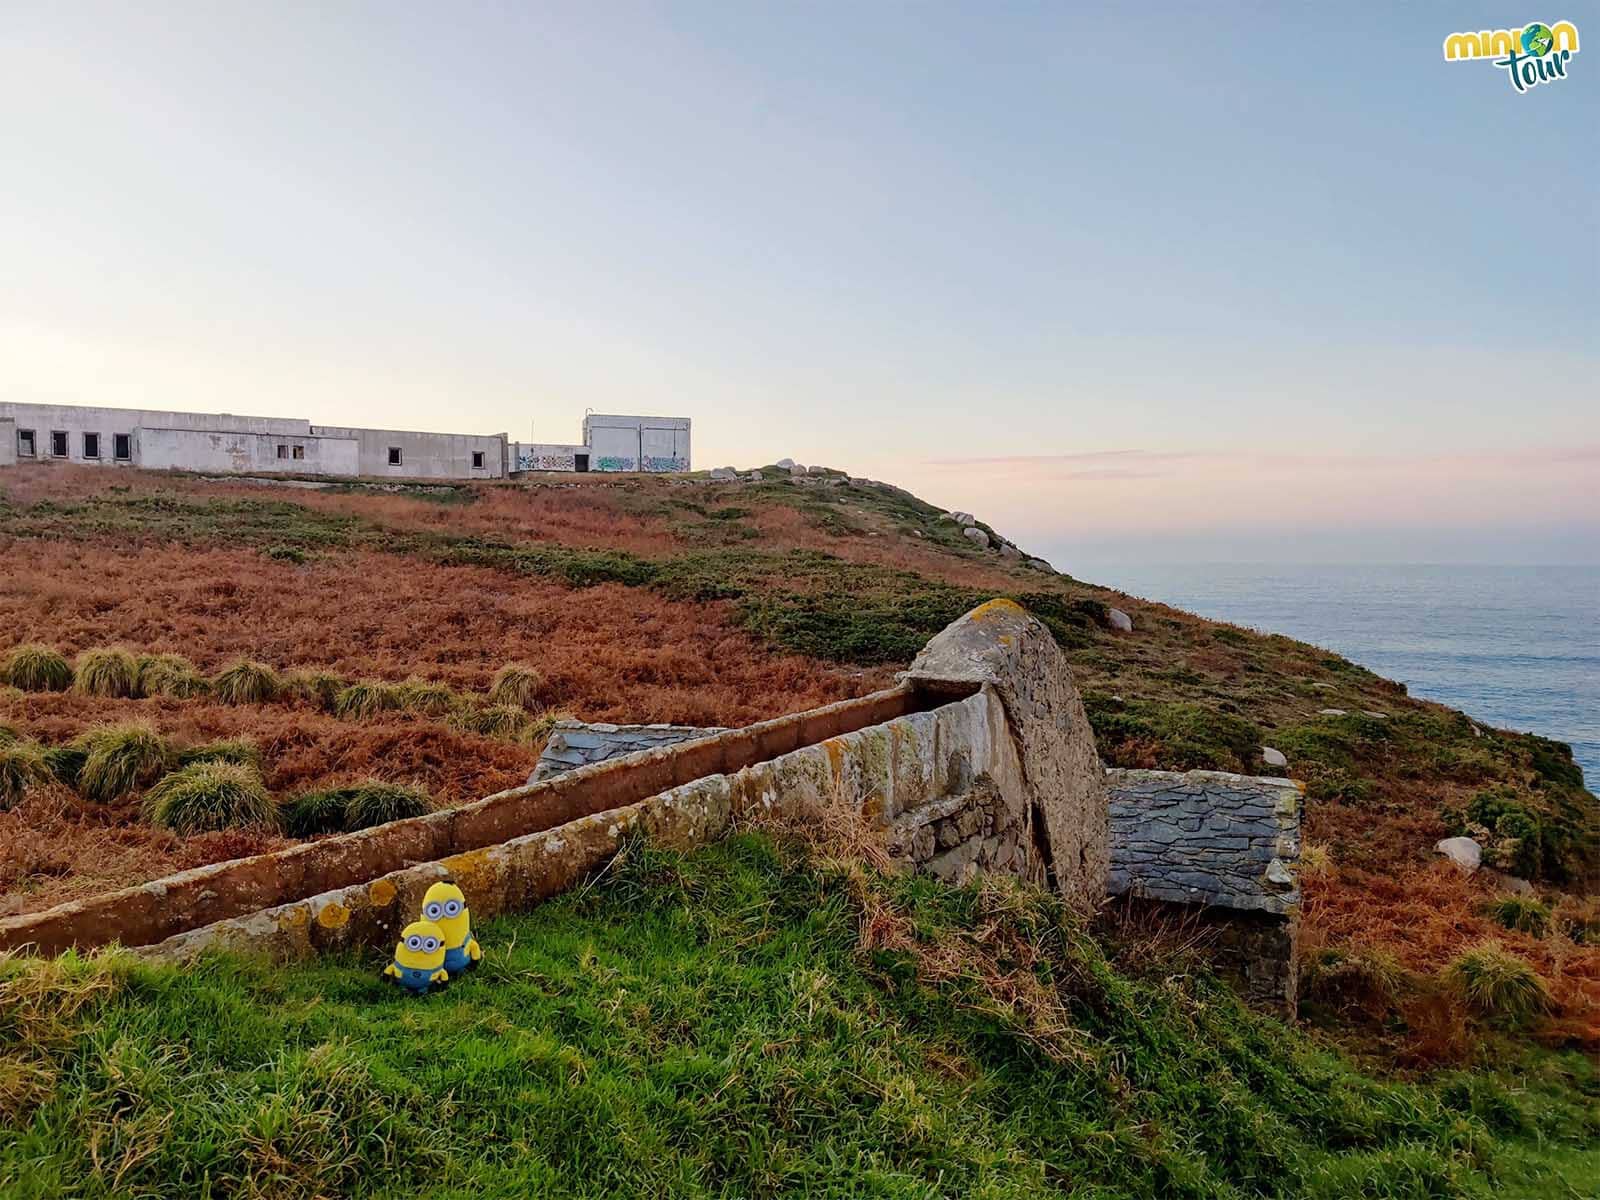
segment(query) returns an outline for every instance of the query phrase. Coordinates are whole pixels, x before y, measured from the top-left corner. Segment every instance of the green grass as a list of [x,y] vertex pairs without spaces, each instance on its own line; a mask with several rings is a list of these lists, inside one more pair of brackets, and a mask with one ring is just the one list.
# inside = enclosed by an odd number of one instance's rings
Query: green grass
[[[134,962],[127,956],[0,964],[0,1063],[16,1084],[0,1118],[0,1173],[13,1197],[227,1195],[1090,1197],[1482,1197],[1560,1169],[1592,1174],[1600,1125],[1567,1097],[1595,1084],[1594,1068],[1573,1056],[1545,1060],[1561,1081],[1452,1077],[1424,1085],[1378,1081],[1275,1021],[1250,1014],[1209,978],[1124,978],[1051,900],[1007,889],[952,891],[924,881],[889,882],[809,865],[762,840],[746,836],[683,858],[640,848],[600,883],[521,916],[481,924],[484,966],[443,993],[414,1000],[378,982],[381,952],[289,968],[219,956],[182,969]],[[861,934],[889,922],[905,936],[894,950]]]
[[76,665],[74,688],[85,695],[117,698],[138,696],[139,667],[134,655],[122,648],[101,648],[88,650],[79,655]]
[[398,687],[402,707],[407,711],[430,716],[444,716],[455,710],[461,702],[455,692],[446,685],[417,678],[409,678]]
[[77,774],[76,788],[86,798],[99,803],[112,803],[150,784],[169,768],[175,754],[168,741],[151,726],[142,721],[96,728],[79,739],[86,754]]
[[0,680],[23,691],[63,691],[70,687],[74,677],[72,668],[65,657],[53,648],[38,644],[23,644],[12,649],[0,671]]
[[138,693],[145,696],[166,696],[178,699],[191,699],[206,695],[212,687],[187,657],[176,654],[140,656],[139,661]]
[[217,674],[212,681],[213,694],[224,703],[236,705],[267,703],[277,698],[283,689],[282,679],[270,665],[241,659],[229,665]]
[[381,712],[399,710],[405,708],[405,697],[400,685],[377,681],[360,681],[343,688],[335,695],[332,710],[335,715],[342,718],[368,718]]
[[181,767],[200,762],[222,762],[253,767],[259,771],[263,765],[263,755],[257,743],[247,737],[214,741],[181,748],[176,753],[176,764]]
[[1450,963],[1445,971],[1445,980],[1457,990],[1467,1005],[1480,1015],[1512,1025],[1521,1024],[1551,1008],[1551,998],[1546,983],[1526,960],[1506,952],[1497,943],[1489,942],[1465,952]]
[[483,736],[506,740],[520,740],[535,726],[536,720],[528,711],[520,706],[501,704],[465,705],[450,716],[449,722],[453,727]]
[[1549,906],[1534,897],[1506,896],[1490,902],[1487,907],[1490,916],[1505,929],[1527,933],[1541,938],[1550,929],[1552,913]]
[[537,707],[539,693],[545,681],[539,672],[523,663],[507,663],[496,672],[489,690],[490,703],[497,705],[509,705],[532,709]]
[[285,832],[294,837],[308,837],[323,833],[356,831],[394,821],[423,815],[433,810],[432,800],[423,788],[378,780],[368,780],[356,784],[306,793],[294,797],[281,806],[281,821]]
[[182,835],[233,828],[276,825],[278,813],[256,769],[252,766],[214,760],[196,762],[164,776],[144,795],[144,817],[151,823]]
[[[0,812],[7,811],[20,802],[31,788],[47,783],[52,777],[45,758],[45,751],[36,742],[14,736],[0,736]],[[6,728],[5,733],[13,732]]]

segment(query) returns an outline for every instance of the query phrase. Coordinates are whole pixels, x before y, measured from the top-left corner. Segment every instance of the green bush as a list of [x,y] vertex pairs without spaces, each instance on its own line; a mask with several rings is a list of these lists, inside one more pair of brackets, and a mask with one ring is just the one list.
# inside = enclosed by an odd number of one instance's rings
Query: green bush
[[506,663],[495,675],[489,690],[489,701],[495,705],[507,705],[531,709],[537,707],[539,694],[543,686],[543,677],[536,670],[522,663]]
[[14,737],[0,737],[0,812],[9,810],[22,800],[30,788],[47,783],[51,780],[51,774],[45,761],[43,748],[33,741]]
[[1547,986],[1531,965],[1521,958],[1504,951],[1497,942],[1491,941],[1469,950],[1452,961],[1445,970],[1445,978],[1469,1007],[1484,1017],[1512,1024],[1519,1024],[1548,1010],[1551,1002]]
[[1109,764],[1129,766],[1151,765],[1168,770],[1210,769],[1249,773],[1256,769],[1262,737],[1258,727],[1238,717],[1202,705],[1149,700],[1117,701],[1104,695],[1092,694],[1085,697],[1085,707],[1103,757]]
[[1529,897],[1511,896],[1499,898],[1487,906],[1490,916],[1506,929],[1542,937],[1548,931],[1551,921],[1551,911],[1549,907],[1537,899]]
[[342,718],[367,718],[383,711],[404,709],[405,697],[400,686],[380,681],[362,681],[350,685],[340,690],[334,700],[333,713]]
[[82,694],[115,698],[134,697],[138,695],[139,670],[137,661],[133,654],[122,648],[88,650],[79,655],[76,666],[74,688]]
[[265,703],[276,699],[282,689],[282,680],[270,666],[254,661],[240,660],[223,669],[213,680],[212,685],[216,697],[224,703],[236,705]]
[[251,766],[215,761],[194,763],[164,776],[144,796],[144,815],[150,823],[184,835],[225,829],[275,825],[277,812],[258,772]]
[[140,657],[138,683],[140,694],[147,696],[161,695],[179,699],[189,699],[205,695],[211,687],[189,659],[177,653]]
[[282,823],[286,833],[296,837],[308,837],[323,833],[350,832],[433,812],[433,804],[426,791],[418,787],[373,780],[354,784],[301,794],[282,805]]
[[46,769],[56,781],[74,790],[79,790],[80,777],[89,752],[81,737],[68,744],[49,747],[43,751],[43,762]]
[[129,723],[98,728],[85,735],[81,740],[86,755],[78,775],[78,791],[87,798],[100,803],[111,803],[151,783],[171,767],[174,753],[165,739],[147,723]]
[[527,710],[519,706],[505,705],[466,705],[450,717],[450,724],[465,731],[489,737],[507,740],[518,740],[531,727],[533,719]]
[[74,676],[72,668],[65,657],[52,648],[38,644],[22,644],[11,651],[0,674],[0,679],[23,691],[64,691],[72,685]]
[[459,703],[458,697],[447,685],[415,678],[410,678],[398,686],[401,705],[406,711],[432,716],[443,716],[453,711]]

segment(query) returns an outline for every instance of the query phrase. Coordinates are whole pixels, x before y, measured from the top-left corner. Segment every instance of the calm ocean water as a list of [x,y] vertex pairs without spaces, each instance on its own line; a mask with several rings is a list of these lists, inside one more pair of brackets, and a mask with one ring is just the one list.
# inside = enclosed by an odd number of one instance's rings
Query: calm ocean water
[[1074,564],[1080,577],[1207,616],[1293,637],[1334,650],[1384,676],[1405,682],[1412,694],[1452,705],[1491,725],[1542,734],[1571,744],[1590,789],[1600,791],[1600,567],[1172,565],[1090,567]]

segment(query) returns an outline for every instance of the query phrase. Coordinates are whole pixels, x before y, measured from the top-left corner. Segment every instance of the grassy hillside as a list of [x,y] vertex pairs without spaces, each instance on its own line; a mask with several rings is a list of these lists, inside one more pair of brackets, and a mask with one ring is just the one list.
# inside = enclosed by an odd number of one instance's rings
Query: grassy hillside
[[482,929],[485,965],[441,996],[411,1000],[379,985],[374,961],[332,960],[287,970],[217,957],[192,970],[135,965],[125,957],[0,964],[0,1185],[7,1197],[224,1195],[533,1196],[1441,1197],[1590,1195],[1600,1184],[1600,1078],[1582,1055],[1531,1054],[1497,1076],[1445,1073],[1426,1083],[1378,1082],[1304,1036],[1248,1011],[1210,979],[1144,944],[1119,964],[1049,897],[1000,884],[955,891],[923,881],[891,881],[747,834],[684,858],[636,846],[594,887]]
[[[0,478],[0,651],[39,642],[72,658],[120,643],[135,659],[185,655],[197,684],[190,692],[0,691],[0,719],[32,753],[69,759],[77,739],[103,722],[145,721],[180,754],[220,741],[253,740],[265,788],[280,802],[372,777],[419,786],[447,806],[521,779],[552,717],[735,725],[883,687],[929,636],[979,600],[1008,594],[1045,620],[1069,655],[1105,760],[1117,765],[1262,771],[1261,746],[1278,747],[1308,788],[1304,934],[1305,1015],[1391,1064],[1469,1063],[1497,1038],[1600,1051],[1600,904],[1594,896],[1600,813],[1564,745],[1484,726],[1312,645],[1197,618],[977,548],[939,510],[896,488],[839,478],[727,483],[656,478],[559,477],[518,484],[294,490],[174,476],[37,467]],[[284,829],[231,829],[180,837],[142,821],[137,787],[110,802],[88,798],[60,775],[31,777],[0,819],[0,911],[22,909],[283,842]],[[1499,1014],[1462,996],[1459,961],[1489,944],[1534,974],[1539,1010],[1508,1032]],[[216,681],[236,659],[261,661],[286,684],[268,697],[233,704]],[[1430,849],[1450,832],[1478,836],[1498,871],[1464,877]],[[522,662],[537,679],[517,705],[492,704],[491,680],[509,662]],[[1132,614],[1131,634],[1108,627],[1110,605]],[[1512,897],[1506,876],[1532,880],[1534,897]],[[338,698],[351,686],[375,701],[355,707]]]

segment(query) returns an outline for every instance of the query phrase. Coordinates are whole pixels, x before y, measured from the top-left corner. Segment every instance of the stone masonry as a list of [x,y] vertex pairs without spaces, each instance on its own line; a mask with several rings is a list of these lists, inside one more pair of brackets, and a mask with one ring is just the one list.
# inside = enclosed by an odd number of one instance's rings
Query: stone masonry
[[1242,979],[1251,998],[1293,1006],[1296,988],[1295,952],[1301,896],[1297,876],[1300,848],[1301,790],[1292,780],[1202,771],[1182,773],[1138,770],[1108,770],[1110,851],[1108,893],[1135,901],[1187,906],[1211,931],[1217,965]]

